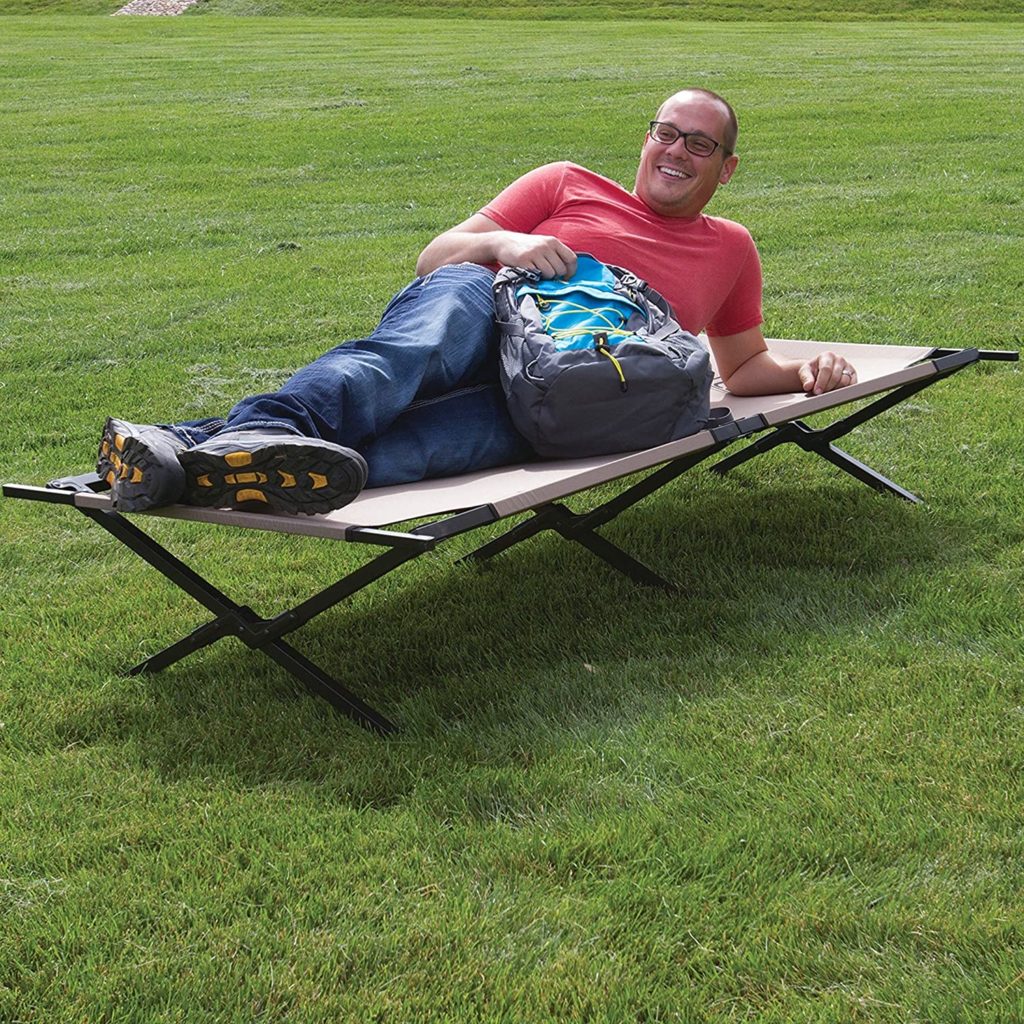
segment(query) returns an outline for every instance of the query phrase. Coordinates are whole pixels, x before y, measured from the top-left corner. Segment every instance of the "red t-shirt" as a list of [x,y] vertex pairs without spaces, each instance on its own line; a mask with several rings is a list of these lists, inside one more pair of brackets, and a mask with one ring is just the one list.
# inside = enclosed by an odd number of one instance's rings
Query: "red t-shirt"
[[545,165],[518,178],[480,211],[506,230],[554,236],[574,251],[589,253],[603,262],[625,267],[647,281],[668,299],[679,323],[688,331],[726,337],[762,324],[762,280],[759,256],[749,232],[738,223],[702,214],[694,218],[669,218],[653,212],[642,200],[613,181],[568,161]]

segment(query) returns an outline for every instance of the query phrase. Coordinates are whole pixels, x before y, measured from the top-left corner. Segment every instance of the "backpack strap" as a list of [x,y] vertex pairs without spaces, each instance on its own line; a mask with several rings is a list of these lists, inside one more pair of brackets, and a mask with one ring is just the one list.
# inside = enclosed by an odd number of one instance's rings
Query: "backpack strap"
[[504,337],[506,335],[518,338],[525,338],[526,332],[524,328],[520,323],[496,318],[495,323]]
[[670,320],[657,331],[649,336],[648,341],[660,341],[674,334],[679,332],[680,328],[674,321]]

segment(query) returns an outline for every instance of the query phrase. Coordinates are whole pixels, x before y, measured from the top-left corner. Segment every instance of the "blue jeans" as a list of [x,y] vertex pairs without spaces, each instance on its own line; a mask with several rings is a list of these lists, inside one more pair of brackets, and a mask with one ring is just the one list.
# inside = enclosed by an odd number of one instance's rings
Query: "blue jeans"
[[473,263],[442,267],[412,282],[392,299],[370,338],[342,343],[299,371],[276,392],[249,396],[235,405],[226,418],[184,422],[170,427],[185,441],[194,445],[224,430],[275,428],[340,444],[360,452],[369,464],[368,486],[381,486],[462,473],[536,458],[532,450],[511,424],[498,378],[498,343],[491,287],[494,273]]

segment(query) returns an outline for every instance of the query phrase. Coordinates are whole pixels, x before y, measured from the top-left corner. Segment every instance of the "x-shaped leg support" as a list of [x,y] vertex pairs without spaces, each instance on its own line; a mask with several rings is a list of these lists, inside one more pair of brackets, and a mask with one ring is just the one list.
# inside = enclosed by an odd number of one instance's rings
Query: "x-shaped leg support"
[[743,421],[738,423],[729,423],[711,431],[717,441],[715,445],[667,463],[609,501],[586,513],[576,514],[562,504],[552,503],[538,507],[531,516],[500,536],[469,553],[461,560],[484,561],[545,530],[552,529],[566,539],[579,543],[608,564],[641,585],[676,591],[678,587],[597,533],[596,529],[704,460],[716,454],[751,428],[751,422]]
[[780,425],[772,432],[753,441],[744,449],[712,466],[712,471],[721,475],[755,457],[786,443],[794,443],[803,450],[816,453],[840,469],[882,493],[887,493],[912,503],[920,503],[921,499],[835,445],[833,441],[846,435],[864,423],[922,390],[983,358],[1006,358],[1004,353],[979,352],[976,348],[951,352],[933,359],[935,374],[899,387],[874,400],[857,411],[822,428],[813,428],[799,420]]
[[83,509],[84,513],[214,614],[215,618],[205,623],[186,636],[132,668],[130,674],[156,672],[226,636],[235,636],[250,648],[261,650],[313,692],[362,726],[385,734],[395,731],[395,726],[385,716],[356,696],[286,642],[283,637],[325,610],[434,545],[432,537],[411,538],[420,542],[390,549],[292,609],[272,618],[262,618],[249,608],[237,604],[148,535],[118,513]]

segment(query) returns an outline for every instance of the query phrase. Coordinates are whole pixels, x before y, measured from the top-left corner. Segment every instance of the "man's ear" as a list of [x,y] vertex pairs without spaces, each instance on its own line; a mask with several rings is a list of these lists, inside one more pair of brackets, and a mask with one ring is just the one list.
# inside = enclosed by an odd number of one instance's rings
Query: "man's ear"
[[718,182],[723,185],[727,183],[733,175],[739,163],[739,157],[733,154],[724,159]]

